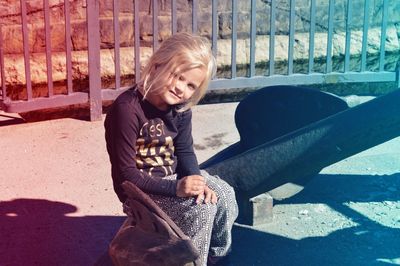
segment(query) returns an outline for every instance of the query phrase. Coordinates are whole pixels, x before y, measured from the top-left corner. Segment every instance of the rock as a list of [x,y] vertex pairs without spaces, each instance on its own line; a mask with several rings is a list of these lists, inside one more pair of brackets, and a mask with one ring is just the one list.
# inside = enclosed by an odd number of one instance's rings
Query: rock
[[297,213],[300,215],[308,215],[309,213],[309,211],[305,209],[301,210]]

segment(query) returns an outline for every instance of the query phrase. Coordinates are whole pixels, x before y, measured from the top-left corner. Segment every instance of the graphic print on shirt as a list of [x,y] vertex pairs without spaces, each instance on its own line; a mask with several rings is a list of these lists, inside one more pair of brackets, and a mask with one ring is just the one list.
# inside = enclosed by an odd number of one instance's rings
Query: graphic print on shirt
[[143,125],[139,133],[139,137],[136,142],[136,164],[138,169],[146,171],[150,176],[156,170],[158,175],[163,174],[166,176],[174,173],[171,166],[175,163],[172,157],[174,153],[174,148],[172,136],[166,136],[164,126],[164,122],[159,118],[150,120]]

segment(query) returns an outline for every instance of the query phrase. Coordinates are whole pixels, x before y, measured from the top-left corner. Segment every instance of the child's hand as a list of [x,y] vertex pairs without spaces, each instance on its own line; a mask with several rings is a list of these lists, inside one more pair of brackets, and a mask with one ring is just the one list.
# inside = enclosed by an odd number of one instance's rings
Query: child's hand
[[204,195],[204,192],[206,185],[204,177],[203,177],[199,175],[190,175],[192,176],[187,176],[179,180],[178,179],[177,187],[177,191],[176,193],[178,197],[189,197],[193,196]]
[[206,185],[204,191],[204,193],[197,196],[196,202],[197,204],[201,204],[204,201],[206,204],[210,202],[214,204],[216,204],[218,199],[216,193]]

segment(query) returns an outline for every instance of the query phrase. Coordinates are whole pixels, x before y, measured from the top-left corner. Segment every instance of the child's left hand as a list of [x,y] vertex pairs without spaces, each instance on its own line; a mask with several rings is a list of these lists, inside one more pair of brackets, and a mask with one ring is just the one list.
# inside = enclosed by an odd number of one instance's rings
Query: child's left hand
[[206,203],[206,204],[210,202],[216,205],[218,198],[215,192],[206,185],[204,189],[204,193],[198,195],[196,201],[197,204],[201,204],[202,202]]

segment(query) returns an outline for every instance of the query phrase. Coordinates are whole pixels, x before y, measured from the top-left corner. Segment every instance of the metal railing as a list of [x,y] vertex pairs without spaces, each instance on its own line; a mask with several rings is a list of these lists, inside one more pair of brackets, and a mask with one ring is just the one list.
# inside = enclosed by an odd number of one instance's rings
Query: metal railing
[[[49,19],[50,13],[49,4],[48,0],[43,0],[44,21],[45,29],[45,50],[46,58],[47,80],[47,97],[33,97],[33,88],[31,78],[30,51],[29,42],[26,0],[21,0],[20,5],[24,62],[25,76],[25,88],[26,100],[13,100],[8,96],[8,92],[6,86],[6,76],[4,72],[5,67],[4,58],[3,45],[0,45],[1,78],[2,84],[2,94],[0,99],[1,107],[7,112],[13,112],[17,113],[75,104],[80,104],[87,103],[90,96],[86,93],[73,91],[72,69],[71,56],[72,52],[71,35],[71,28],[69,8],[69,1],[64,1],[65,31],[65,47],[66,69],[66,78],[67,90],[66,94],[61,94],[55,95],[53,90],[52,67],[52,54],[50,32],[50,23]],[[0,44],[4,43],[3,37],[0,30]]]
[[[235,46],[232,46],[232,58],[231,71],[232,75],[230,79],[217,79],[212,82],[210,88],[215,89],[222,88],[245,87],[253,87],[284,84],[288,85],[295,84],[312,84],[333,83],[356,82],[386,82],[399,80],[399,73],[394,71],[385,71],[385,45],[389,4],[389,0],[382,0],[382,14],[379,61],[379,70],[372,72],[367,70],[367,43],[369,26],[370,0],[364,0],[364,21],[362,43],[362,52],[361,66],[359,71],[350,71],[349,67],[350,61],[351,20],[352,16],[352,0],[347,0],[346,29],[346,35],[344,71],[341,72],[333,71],[332,66],[332,47],[334,32],[334,25],[333,21],[335,17],[334,9],[335,7],[335,0],[329,0],[329,11],[327,35],[326,59],[326,67],[324,73],[317,73],[314,69],[314,55],[316,16],[316,0],[311,0],[310,5],[309,57],[308,64],[308,72],[304,74],[298,73],[294,73],[293,69],[294,55],[294,37],[295,33],[294,29],[295,21],[295,0],[290,0],[289,44],[288,47],[287,73],[283,75],[275,73],[275,29],[276,13],[277,9],[276,5],[277,1],[271,1],[270,16],[270,28],[269,71],[263,75],[255,76],[255,53],[256,9],[256,0],[251,0],[251,8],[250,69],[250,73],[248,77],[238,79],[235,75],[236,71],[235,56],[236,55]],[[233,30],[232,35],[233,43],[236,39],[236,34]],[[233,15],[233,26],[237,23]],[[232,0],[235,7],[237,0]]]
[[[217,90],[223,88],[259,87],[283,84],[289,85],[358,82],[392,82],[397,81],[397,87],[400,87],[400,76],[399,71],[385,69],[385,45],[389,6],[390,0],[382,0],[382,13],[380,29],[379,68],[375,71],[369,71],[367,65],[368,51],[367,53],[371,0],[364,0],[363,31],[360,63],[359,70],[355,71],[350,68],[351,55],[350,51],[352,35],[352,19],[353,15],[352,0],[347,0],[346,13],[344,66],[342,71],[334,70],[333,65],[334,58],[332,48],[334,34],[335,0],[329,0],[326,55],[324,59],[325,71],[315,71],[315,57],[316,13],[317,5],[316,0],[310,0],[309,35],[307,69],[305,73],[296,72],[294,66],[296,60],[294,56],[295,44],[296,0],[288,0],[289,7],[288,14],[289,21],[287,58],[285,62],[285,73],[278,73],[276,69],[275,50],[277,31],[276,25],[277,15],[277,0],[265,1],[269,3],[269,53],[265,71],[261,74],[256,71],[259,61],[256,57],[257,26],[264,21],[257,21],[257,0],[250,0],[250,27],[248,32],[249,38],[249,59],[246,76],[238,76],[237,52],[238,30],[238,0],[232,0],[231,7],[231,55],[229,69],[230,77],[217,77],[210,83],[210,90]],[[72,64],[71,23],[69,1],[64,2],[65,33],[66,87],[66,94],[55,94],[53,88],[51,35],[49,18],[50,13],[48,0],[43,0],[46,66],[47,70],[47,97],[33,97],[32,88],[26,0],[20,0],[23,43],[23,50],[26,84],[25,83],[26,100],[12,100],[8,95],[9,90],[6,86],[3,44],[5,44],[0,30],[0,57],[2,86],[0,100],[0,107],[8,112],[23,112],[41,109],[76,104],[89,103],[91,120],[97,120],[101,118],[103,100],[114,100],[118,95],[130,86],[121,86],[120,49],[120,31],[119,18],[120,0],[108,0],[113,2],[113,15],[115,74],[115,88],[109,89],[102,89],[101,77],[99,0],[86,0],[88,39],[88,92],[73,91]],[[141,1],[134,0],[134,22],[132,26],[134,30],[133,43],[135,80],[140,79],[140,70],[142,63],[140,57],[141,52],[140,29],[140,7]],[[219,31],[218,26],[218,0],[212,0],[211,4],[211,42],[214,55],[218,54]],[[159,32],[158,16],[160,12],[159,1],[153,0],[151,5],[153,38],[152,45],[153,49],[157,49]],[[176,0],[170,0],[171,14],[171,35],[178,31],[178,4]],[[192,20],[191,30],[198,33],[199,0],[191,0]]]

